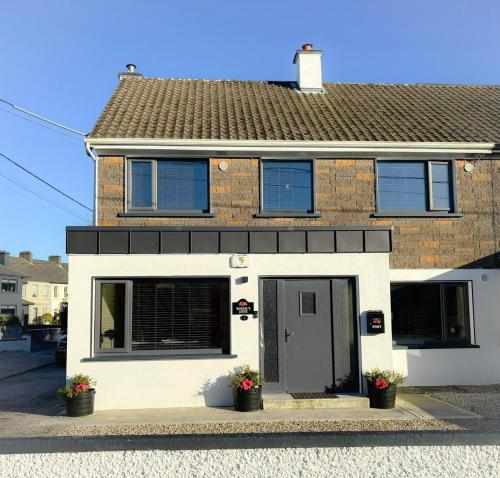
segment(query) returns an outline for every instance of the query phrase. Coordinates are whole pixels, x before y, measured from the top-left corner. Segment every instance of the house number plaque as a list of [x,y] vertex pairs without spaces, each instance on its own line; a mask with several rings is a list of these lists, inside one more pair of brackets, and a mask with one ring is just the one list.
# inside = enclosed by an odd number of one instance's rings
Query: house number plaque
[[247,301],[246,299],[242,298],[237,301],[232,303],[232,310],[233,314],[238,315],[242,315],[253,314],[254,312],[254,303],[252,302]]

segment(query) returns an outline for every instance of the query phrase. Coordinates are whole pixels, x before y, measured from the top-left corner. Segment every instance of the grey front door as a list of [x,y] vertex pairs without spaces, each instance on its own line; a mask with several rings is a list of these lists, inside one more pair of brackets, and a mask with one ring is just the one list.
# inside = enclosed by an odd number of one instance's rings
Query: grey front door
[[302,280],[284,280],[284,314],[286,370],[286,392],[324,392],[334,389],[332,314],[331,281],[327,279],[312,279]]

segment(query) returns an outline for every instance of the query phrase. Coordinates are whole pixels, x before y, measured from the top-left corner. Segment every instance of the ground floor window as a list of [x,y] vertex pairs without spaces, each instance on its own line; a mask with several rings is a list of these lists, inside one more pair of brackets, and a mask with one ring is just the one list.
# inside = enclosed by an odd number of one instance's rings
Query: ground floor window
[[469,284],[465,282],[426,282],[422,283],[391,283],[392,332],[395,343],[417,348],[421,347],[458,346],[471,345],[470,329],[469,300]]
[[8,305],[4,305],[0,307],[0,316],[15,316],[16,314],[16,306],[12,305],[13,306]]
[[96,281],[96,349],[98,353],[110,352],[136,354],[229,353],[229,280],[225,278],[198,278],[194,279],[178,278],[138,278],[121,280],[108,279]]

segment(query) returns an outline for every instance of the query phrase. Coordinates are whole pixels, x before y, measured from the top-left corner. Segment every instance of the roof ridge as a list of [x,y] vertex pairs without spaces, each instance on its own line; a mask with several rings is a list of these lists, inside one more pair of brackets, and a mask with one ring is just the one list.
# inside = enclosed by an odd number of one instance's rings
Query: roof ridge
[[[500,88],[500,84],[462,83],[430,83],[424,82],[408,83],[376,82],[322,82],[326,85],[365,86],[401,86],[410,87],[421,86],[444,87],[460,87],[483,88]],[[219,79],[193,78],[147,77],[146,76],[129,78],[125,77],[126,80],[152,80],[198,82],[223,82],[242,83],[281,84],[293,84],[297,82],[294,80],[273,80],[233,79],[223,78]]]

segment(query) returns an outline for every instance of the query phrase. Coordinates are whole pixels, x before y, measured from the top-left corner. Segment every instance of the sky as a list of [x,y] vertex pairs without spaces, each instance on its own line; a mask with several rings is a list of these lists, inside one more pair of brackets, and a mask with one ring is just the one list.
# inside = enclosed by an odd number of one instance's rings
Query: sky
[[[323,76],[325,81],[365,83],[459,83],[500,84],[500,0],[287,0],[248,1],[174,0],[66,0],[0,0],[0,98],[83,132],[88,133],[118,82],[117,74],[129,63],[135,63],[142,75],[152,77],[269,80],[291,80],[296,77],[292,61],[295,50],[306,42],[323,51]],[[0,157],[0,248],[17,255],[21,250],[32,250],[36,258],[65,253],[65,226],[70,225],[91,225],[92,214],[49,188]],[[93,204],[93,163],[86,155],[81,137],[46,125],[13,110],[0,102],[0,152],[21,164],[90,208]]]

